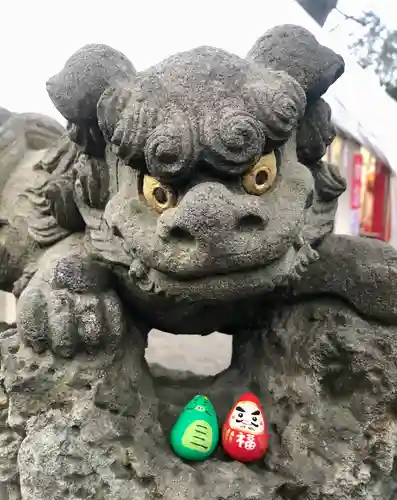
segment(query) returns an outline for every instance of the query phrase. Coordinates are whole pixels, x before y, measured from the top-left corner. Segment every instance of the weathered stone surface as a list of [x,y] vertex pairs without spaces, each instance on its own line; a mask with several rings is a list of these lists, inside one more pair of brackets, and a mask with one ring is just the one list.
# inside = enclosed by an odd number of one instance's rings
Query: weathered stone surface
[[[298,296],[307,296],[319,294],[331,296],[338,295],[363,314],[383,323],[397,324],[397,302],[396,298],[397,268],[397,254],[396,250],[380,241],[351,236],[330,235],[326,238],[316,247],[321,258],[308,269],[307,279],[293,284],[293,295]],[[354,276],[355,286],[351,287]]]
[[[32,206],[27,199],[29,191],[42,184],[43,178],[37,167],[46,151],[64,132],[63,127],[54,120],[46,116],[30,113],[17,114],[9,112],[2,108],[0,122],[0,288],[7,291],[11,292],[15,283],[30,264],[36,257],[37,243],[30,237],[29,233],[37,220],[32,215]],[[45,218],[48,224],[48,214],[42,204],[38,203],[36,208],[41,215],[41,224]],[[66,231],[60,230],[63,235]]]
[[[16,160],[0,152],[0,173],[6,183],[0,185],[0,287],[18,295],[17,327],[1,333],[0,434],[0,493],[9,500],[209,499],[226,500],[392,500],[396,450],[397,252],[383,243],[332,235],[337,200],[347,185],[336,168],[320,160],[333,135],[329,110],[319,96],[343,73],[343,59],[320,45],[305,29],[294,26],[276,27],[257,42],[246,60],[209,46],[178,54],[138,74],[124,57],[109,47],[87,46],[74,54],[48,87],[55,104],[71,120],[65,132],[46,124],[46,150],[32,150],[26,162],[26,128],[20,127],[2,138],[6,153],[13,144],[25,145]],[[247,466],[231,461],[219,450],[203,464],[187,464],[171,453],[168,435],[182,407],[197,393],[208,394],[221,420],[243,391],[260,395],[271,431],[270,448],[263,461]],[[147,334],[154,328],[180,334],[205,336],[216,330],[233,336],[230,368],[215,376],[192,377],[145,365]],[[12,119],[1,113],[5,126]]]
[[72,55],[66,62],[61,72],[48,80],[47,89],[49,95],[57,108],[67,120],[75,123],[80,120],[91,121],[96,119],[96,105],[101,95],[106,89],[110,85],[135,75],[136,71],[125,55],[103,44],[88,44]]
[[344,62],[342,57],[336,54],[327,47],[320,45],[314,36],[303,27],[292,25],[282,25],[269,30],[254,44],[247,57],[262,67],[285,71],[293,77],[304,88],[309,104],[314,102],[344,73]]
[[305,114],[300,123],[297,134],[297,142],[298,146],[297,151],[299,161],[305,165],[309,166],[321,160],[326,153],[327,147],[331,144],[335,137],[336,133],[331,121],[331,110],[328,104],[322,99],[318,99],[314,104],[307,106]]
[[[134,498],[251,499],[342,499],[391,498],[397,424],[395,409],[397,380],[396,327],[380,326],[361,318],[343,303],[326,299],[277,308],[266,330],[252,332],[255,349],[253,356],[244,356],[240,370],[231,369],[218,377],[173,382],[171,378],[151,379],[140,357],[140,334],[132,328],[126,345],[116,354],[82,355],[72,361],[58,359],[48,352],[37,357],[30,349],[20,345],[16,331],[10,331],[1,342],[3,383],[8,396],[8,420],[12,430],[1,430],[2,453],[1,480],[16,477],[16,451],[21,442],[21,430],[26,434],[19,453],[22,498],[32,500],[45,498],[86,499]],[[204,386],[223,419],[233,398],[247,387],[260,392],[271,429],[271,447],[263,462],[251,467],[229,461],[219,451],[216,458],[199,465],[186,465],[173,455],[167,444],[167,432],[186,401]],[[7,398],[2,397],[0,402],[7,410]]]

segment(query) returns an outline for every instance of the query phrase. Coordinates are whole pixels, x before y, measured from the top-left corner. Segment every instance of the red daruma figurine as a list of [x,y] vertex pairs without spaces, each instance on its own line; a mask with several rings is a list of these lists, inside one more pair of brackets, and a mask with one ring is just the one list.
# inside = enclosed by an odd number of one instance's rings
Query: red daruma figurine
[[222,444],[225,451],[230,457],[241,462],[250,462],[258,460],[263,457],[268,447],[268,432],[264,414],[259,401],[257,397],[251,393],[246,393],[239,398],[229,413],[223,426],[222,433]]

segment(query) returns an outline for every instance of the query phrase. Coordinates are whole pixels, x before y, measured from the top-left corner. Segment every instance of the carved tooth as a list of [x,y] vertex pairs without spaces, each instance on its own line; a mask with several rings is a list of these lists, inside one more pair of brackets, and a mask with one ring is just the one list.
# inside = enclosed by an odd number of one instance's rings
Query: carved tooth
[[138,281],[138,285],[141,290],[145,292],[151,292],[154,290],[155,286],[154,282],[150,279],[143,281]]
[[129,272],[129,276],[138,278],[140,280],[147,276],[147,271],[145,267],[142,263],[142,262],[137,259],[134,259],[130,267]]

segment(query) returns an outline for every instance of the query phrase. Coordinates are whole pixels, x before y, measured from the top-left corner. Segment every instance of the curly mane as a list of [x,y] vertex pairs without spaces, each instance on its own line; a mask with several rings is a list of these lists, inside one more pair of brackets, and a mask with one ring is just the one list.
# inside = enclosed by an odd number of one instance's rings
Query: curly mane
[[41,183],[26,190],[25,195],[31,203],[33,208],[33,216],[30,224],[29,231],[33,239],[41,245],[50,245],[57,242],[71,233],[84,229],[85,224],[76,206],[73,196],[74,173],[73,169],[78,161],[81,153],[77,145],[71,141],[68,135],[63,135],[34,167],[34,171],[41,173]]

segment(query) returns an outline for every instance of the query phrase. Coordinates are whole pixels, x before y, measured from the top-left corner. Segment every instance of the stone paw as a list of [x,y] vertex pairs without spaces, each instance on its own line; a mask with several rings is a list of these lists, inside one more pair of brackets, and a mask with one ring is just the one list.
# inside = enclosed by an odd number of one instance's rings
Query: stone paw
[[64,357],[71,357],[81,351],[93,352],[99,349],[112,351],[117,347],[124,331],[124,325],[121,302],[115,292],[110,288],[111,276],[107,268],[102,264],[90,258],[83,259],[77,255],[62,258],[54,265],[49,281],[33,281],[19,297],[17,323],[22,340],[36,352],[40,353],[50,348],[55,354]]

